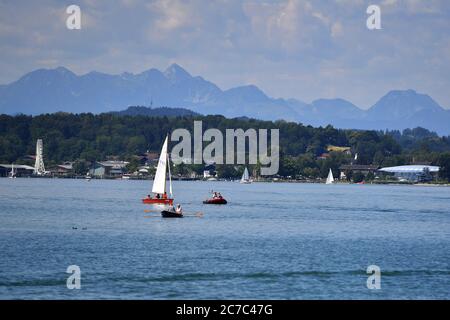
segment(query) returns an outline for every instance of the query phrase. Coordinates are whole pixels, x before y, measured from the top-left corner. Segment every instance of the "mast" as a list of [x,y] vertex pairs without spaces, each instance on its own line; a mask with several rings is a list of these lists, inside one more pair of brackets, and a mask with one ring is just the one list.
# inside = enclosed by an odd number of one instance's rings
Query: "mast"
[[167,178],[166,173],[167,159],[167,155],[166,153],[166,158],[165,160],[166,162],[164,170],[164,182],[163,193],[167,192],[166,191],[166,184]]
[[170,160],[168,152],[167,155],[167,162],[168,166],[169,182],[169,191],[171,199],[173,197],[172,190],[171,172],[170,167]]

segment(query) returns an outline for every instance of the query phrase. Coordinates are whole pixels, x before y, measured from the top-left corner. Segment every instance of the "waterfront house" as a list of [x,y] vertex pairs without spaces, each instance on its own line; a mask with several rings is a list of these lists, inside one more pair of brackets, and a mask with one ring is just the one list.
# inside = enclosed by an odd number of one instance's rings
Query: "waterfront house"
[[91,176],[98,177],[115,177],[122,176],[125,172],[126,174],[126,167],[129,163],[130,162],[113,160],[109,160],[107,161],[95,162],[91,168],[89,169],[89,173]]
[[[30,176],[32,175],[34,171],[34,167],[27,165],[22,165],[14,164],[14,169],[17,177],[26,176]],[[0,164],[0,177],[4,177],[8,176],[12,169],[12,164]]]

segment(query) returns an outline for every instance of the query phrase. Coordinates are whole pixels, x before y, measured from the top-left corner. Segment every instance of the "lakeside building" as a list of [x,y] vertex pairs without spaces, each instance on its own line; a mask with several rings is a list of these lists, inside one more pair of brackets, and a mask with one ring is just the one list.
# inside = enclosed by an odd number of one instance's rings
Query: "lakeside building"
[[316,158],[318,160],[325,160],[329,158],[330,158],[330,153],[323,153]]
[[53,166],[49,168],[49,171],[52,176],[60,176],[65,177],[70,176],[74,174],[73,167],[73,163],[71,162],[65,162],[65,163],[58,165]]
[[379,169],[379,172],[381,172],[394,175],[397,179],[412,182],[424,182],[433,180],[438,174],[439,170],[439,166],[423,165],[405,165],[401,166],[387,167]]
[[109,161],[95,162],[93,166],[93,167],[89,169],[89,174],[94,177],[117,176],[122,176],[125,172],[126,174],[126,167],[129,163],[130,162],[123,161],[107,160]]
[[326,148],[326,152],[323,153],[316,158],[318,160],[325,160],[331,157],[331,153],[342,153],[346,155],[352,155],[351,148],[349,147],[344,146],[340,146],[328,145]]
[[136,157],[138,160],[141,166],[144,166],[157,165],[157,164],[159,160],[159,153],[155,152],[151,152],[147,151],[147,152],[137,155]]
[[327,147],[327,151],[330,152],[341,152],[347,155],[351,155],[351,147],[344,146],[340,146],[328,145]]
[[212,164],[206,164],[208,165],[204,166],[203,174],[203,178],[206,179],[212,178],[217,176],[217,174],[216,167],[214,163],[210,163]]
[[376,165],[365,165],[349,164],[347,165],[342,165],[339,167],[340,173],[340,179],[346,179],[346,177],[351,176],[353,173],[358,172],[362,173],[365,177],[367,174],[371,173],[375,174],[380,167]]
[[[27,165],[18,165],[14,164],[14,169],[18,177],[25,176],[31,176],[33,173],[35,169],[34,167]],[[12,169],[12,165],[10,164],[0,164],[0,177],[4,177],[8,176]]]

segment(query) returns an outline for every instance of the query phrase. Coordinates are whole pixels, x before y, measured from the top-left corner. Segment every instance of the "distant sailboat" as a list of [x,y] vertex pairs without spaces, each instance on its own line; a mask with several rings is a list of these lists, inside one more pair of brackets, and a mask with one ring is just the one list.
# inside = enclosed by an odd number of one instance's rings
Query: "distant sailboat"
[[251,182],[250,178],[249,177],[249,173],[247,168],[246,166],[244,172],[240,181],[240,183],[245,184],[250,184]]
[[[89,182],[90,181],[91,181],[93,175],[95,175],[96,163],[96,161],[93,161],[91,165],[91,167],[87,172],[85,176],[85,180]],[[92,171],[92,175],[91,177],[91,173]]]
[[326,180],[326,184],[332,184],[334,183],[334,179],[333,174],[331,169],[330,167],[329,172]]
[[9,174],[9,178],[16,178],[16,173],[14,168],[14,164],[12,164],[10,173]]
[[[162,204],[173,205],[172,181],[171,180],[170,164],[168,152],[168,135],[165,140],[163,145],[158,163],[157,170],[155,175],[153,184],[152,191],[156,196],[152,198],[149,194],[146,198],[142,199],[143,203],[150,204]],[[167,197],[166,188],[166,178],[167,170],[169,177],[169,189],[170,197]]]

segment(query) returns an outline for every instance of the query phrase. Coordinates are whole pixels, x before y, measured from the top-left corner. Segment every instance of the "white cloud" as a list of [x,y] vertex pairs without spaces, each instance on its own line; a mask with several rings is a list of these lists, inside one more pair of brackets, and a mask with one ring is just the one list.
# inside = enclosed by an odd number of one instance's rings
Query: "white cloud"
[[158,31],[170,31],[178,28],[187,27],[195,22],[193,14],[190,10],[191,9],[186,2],[175,0],[160,0],[148,4],[149,10],[157,14],[158,18],[155,19],[154,27],[158,29]]
[[165,68],[170,62],[177,62],[194,74],[199,74],[225,88],[252,82],[271,95],[311,100],[334,93],[361,105],[369,105],[378,97],[398,85],[405,85],[429,94],[450,107],[450,92],[438,88],[450,86],[450,44],[448,38],[450,27],[450,8],[445,0],[414,1],[379,0],[382,11],[383,31],[370,31],[365,27],[367,0],[288,0],[284,1],[258,0],[166,0],[121,0],[115,3],[86,0],[79,1],[82,12],[82,30],[73,33],[65,28],[65,5],[56,0],[37,1],[0,2],[0,83],[13,81],[25,73],[39,67],[67,66],[78,73],[94,70],[115,73],[126,71],[138,72],[150,67]]

